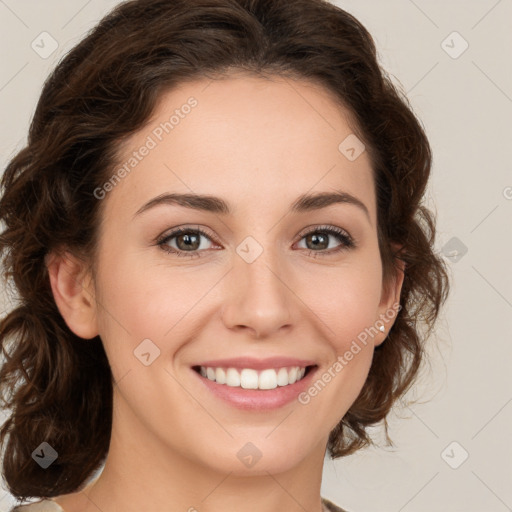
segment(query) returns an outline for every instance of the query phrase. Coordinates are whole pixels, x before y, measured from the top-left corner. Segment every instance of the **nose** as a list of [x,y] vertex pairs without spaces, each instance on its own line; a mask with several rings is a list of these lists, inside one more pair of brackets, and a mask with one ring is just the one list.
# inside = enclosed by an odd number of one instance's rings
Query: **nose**
[[297,298],[286,281],[286,277],[276,264],[271,262],[263,253],[260,257],[250,264],[241,258],[235,258],[234,267],[228,275],[222,311],[223,322],[230,330],[249,330],[252,336],[259,339],[271,336],[286,328],[290,328],[293,322],[294,305]]

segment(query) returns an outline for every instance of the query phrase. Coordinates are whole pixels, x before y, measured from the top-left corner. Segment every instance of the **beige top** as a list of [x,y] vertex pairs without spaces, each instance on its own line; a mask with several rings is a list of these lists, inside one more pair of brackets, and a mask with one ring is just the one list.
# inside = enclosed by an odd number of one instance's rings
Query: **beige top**
[[[55,502],[50,499],[45,500],[40,500],[36,502],[26,505],[17,506],[13,508],[10,512],[64,512],[64,510]],[[338,507],[328,500],[322,497],[323,512],[347,512],[342,509]]]

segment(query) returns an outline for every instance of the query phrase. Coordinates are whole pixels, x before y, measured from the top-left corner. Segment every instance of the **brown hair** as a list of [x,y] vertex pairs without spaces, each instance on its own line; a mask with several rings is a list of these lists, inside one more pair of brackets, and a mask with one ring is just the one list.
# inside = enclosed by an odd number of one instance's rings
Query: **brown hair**
[[[365,428],[384,419],[395,401],[409,389],[424,357],[424,346],[450,287],[444,261],[433,251],[435,228],[433,215],[421,202],[431,170],[431,151],[426,135],[405,98],[379,66],[372,37],[354,17],[324,0],[137,0],[121,3],[66,55],[46,81],[29,130],[28,143],[9,163],[1,180],[0,218],[5,224],[0,243],[6,281],[10,278],[19,297],[17,305],[0,321],[0,340],[5,361],[0,370],[2,405],[11,411],[0,431],[0,445],[5,446],[2,470],[10,492],[19,498],[55,496],[75,491],[101,466],[107,454],[111,435],[113,378],[99,336],[86,343],[70,331],[59,312],[51,290],[45,259],[49,253],[63,247],[91,262],[96,250],[101,209],[93,192],[110,178],[119,143],[146,124],[163,92],[183,82],[206,77],[216,78],[234,71],[307,79],[325,86],[354,117],[359,135],[371,155],[377,198],[378,234],[385,283],[393,276],[397,257],[407,264],[401,295],[401,308],[385,342],[376,349],[371,369],[360,395],[330,435],[328,449],[332,458],[344,456],[372,442]],[[58,452],[58,459],[44,470],[30,456],[44,440]],[[391,242],[404,246],[400,253],[393,252]],[[430,328],[424,334],[420,329],[420,321]]]

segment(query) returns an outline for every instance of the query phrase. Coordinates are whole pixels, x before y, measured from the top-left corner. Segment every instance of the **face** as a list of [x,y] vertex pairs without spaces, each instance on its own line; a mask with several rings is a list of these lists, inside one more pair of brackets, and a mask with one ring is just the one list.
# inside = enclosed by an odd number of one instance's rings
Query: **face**
[[[94,285],[97,305],[93,322],[104,344],[116,383],[113,431],[123,439],[146,439],[155,450],[173,453],[211,469],[240,474],[284,471],[311,457],[323,458],[328,435],[358,396],[368,374],[375,346],[387,337],[379,331],[362,343],[361,332],[375,325],[394,301],[383,296],[382,269],[377,239],[376,199],[369,156],[364,150],[357,158],[338,147],[353,131],[345,113],[322,87],[300,81],[234,76],[222,80],[189,82],[163,96],[149,124],[131,137],[119,151],[118,179],[106,184]],[[353,201],[311,200],[301,196],[343,193]],[[170,194],[201,195],[205,198],[171,199]],[[250,468],[249,457],[261,458]]]

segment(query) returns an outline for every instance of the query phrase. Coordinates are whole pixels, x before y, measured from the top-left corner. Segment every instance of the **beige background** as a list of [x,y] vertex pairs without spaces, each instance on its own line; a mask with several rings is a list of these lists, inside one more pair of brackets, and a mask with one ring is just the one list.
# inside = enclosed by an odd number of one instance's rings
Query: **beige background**
[[[326,461],[322,494],[353,512],[500,512],[512,509],[512,443],[509,438],[512,428],[512,388],[509,368],[512,357],[512,274],[509,269],[512,258],[512,64],[512,2],[508,0],[427,1],[423,0],[340,0],[335,3],[356,16],[375,38],[383,67],[399,80],[424,124],[434,150],[434,169],[427,202],[438,214],[437,250],[447,259],[453,278],[452,293],[431,346],[432,365],[424,374],[414,394],[426,403],[403,407],[392,416],[390,434],[396,444],[393,449],[369,449],[337,461]],[[44,79],[59,60],[118,0],[0,0],[0,107],[1,111],[0,156],[2,167],[25,142],[27,130]],[[31,47],[31,43],[45,30],[59,43],[55,52],[44,60]],[[0,512],[8,510],[13,499],[0,490]],[[468,251],[459,260],[452,256],[451,249],[465,245]],[[375,439],[381,438],[381,431],[375,428]],[[469,46],[460,56],[466,40]]]

